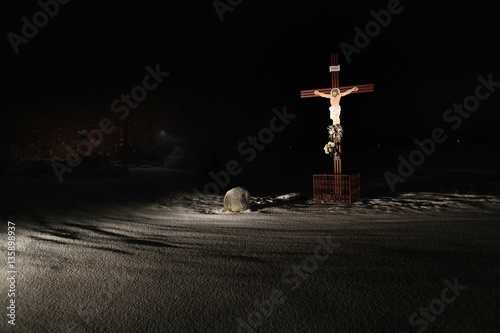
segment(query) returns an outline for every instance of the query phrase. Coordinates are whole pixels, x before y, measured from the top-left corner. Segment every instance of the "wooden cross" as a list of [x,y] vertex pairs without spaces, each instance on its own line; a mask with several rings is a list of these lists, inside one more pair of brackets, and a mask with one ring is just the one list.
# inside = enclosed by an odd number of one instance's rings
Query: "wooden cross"
[[[314,94],[314,91],[317,90],[321,93],[329,94],[333,88],[338,88],[340,91],[342,93],[354,87],[358,87],[358,91],[354,91],[351,93],[366,93],[374,91],[374,84],[367,84],[339,87],[339,76],[340,66],[338,62],[338,53],[333,53],[335,54],[331,54],[331,64],[330,68],[332,84],[331,88],[318,89],[308,90],[301,90],[301,98],[320,97]],[[334,158],[334,174],[342,174],[341,158]],[[337,148],[340,154],[341,152],[341,145],[338,141]]]
[[308,90],[301,90],[301,98],[320,97],[316,95],[315,96],[314,91],[317,90],[321,93],[330,94],[331,89],[335,88],[339,88],[341,93],[356,86],[358,87],[358,91],[352,92],[353,94],[358,93],[366,93],[374,91],[374,84],[368,84],[358,85],[339,87],[339,76],[340,66],[338,62],[338,55],[338,53],[331,54],[331,64],[330,68],[332,84],[331,88],[318,89]]

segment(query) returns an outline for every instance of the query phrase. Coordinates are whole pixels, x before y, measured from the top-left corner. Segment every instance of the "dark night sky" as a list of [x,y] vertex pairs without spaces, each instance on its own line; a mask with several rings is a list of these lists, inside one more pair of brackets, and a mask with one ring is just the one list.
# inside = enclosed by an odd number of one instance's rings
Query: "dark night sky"
[[[274,107],[281,109],[285,104],[290,112],[299,116],[272,142],[275,149],[292,146],[298,149],[315,149],[326,142],[325,128],[328,122],[328,100],[298,98],[300,89],[326,88],[330,86],[329,57],[331,52],[340,52],[339,44],[344,41],[352,45],[356,26],[362,28],[373,19],[369,11],[387,9],[388,1],[244,1],[220,21],[211,1],[132,1],[112,2],[75,0],[60,6],[59,11],[16,55],[6,36],[10,31],[21,35],[22,17],[31,18],[40,8],[37,1],[11,2],[2,4],[2,112],[2,141],[4,150],[28,129],[43,124],[93,123],[104,117],[118,119],[110,110],[111,102],[141,82],[147,66],[159,66],[171,75],[131,113],[150,115],[169,129],[185,136],[196,134],[204,143],[222,150],[235,150],[238,142],[268,125]],[[500,31],[498,22],[499,1],[400,1],[404,9],[358,54],[353,54],[349,65],[341,54],[340,85],[375,83],[376,93],[350,96],[342,100],[342,120],[352,145],[407,144],[415,138],[426,138],[434,127],[445,126],[442,117],[445,110],[474,92],[478,75],[493,74],[494,80],[500,81],[499,49]],[[498,131],[500,96],[498,92],[482,103],[480,107],[454,134],[464,142],[500,142]]]

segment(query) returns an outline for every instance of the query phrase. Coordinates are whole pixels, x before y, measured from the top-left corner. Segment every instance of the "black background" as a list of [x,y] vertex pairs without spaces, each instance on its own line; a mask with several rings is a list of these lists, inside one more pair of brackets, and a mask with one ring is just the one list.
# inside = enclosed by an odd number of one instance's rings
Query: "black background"
[[401,1],[402,9],[380,33],[348,63],[339,48],[341,41],[354,45],[355,27],[363,28],[373,18],[369,11],[387,10],[387,1],[243,1],[231,11],[225,12],[222,23],[211,1],[146,1],[104,2],[75,0],[60,6],[59,12],[16,54],[7,37],[8,32],[21,33],[23,15],[30,19],[41,8],[36,1],[2,3],[2,118],[1,145],[5,150],[29,129],[43,124],[60,125],[96,122],[103,117],[118,118],[110,110],[111,102],[143,81],[146,66],[158,65],[171,75],[131,113],[150,116],[175,135],[199,139],[203,145],[221,151],[235,151],[238,143],[268,125],[274,107],[281,110],[285,104],[289,112],[299,116],[268,146],[269,150],[315,150],[326,142],[325,128],[329,120],[327,99],[299,99],[301,89],[326,88],[330,86],[330,52],[340,52],[341,75],[340,85],[375,83],[376,93],[348,96],[342,102],[346,146],[373,147],[380,145],[410,145],[415,138],[427,138],[434,127],[446,127],[451,138],[447,143],[498,143],[499,101],[498,92],[482,103],[479,109],[455,132],[442,119],[444,111],[474,92],[478,76],[492,73],[494,80],[500,81],[498,58],[499,31],[497,21],[498,1],[438,1]]

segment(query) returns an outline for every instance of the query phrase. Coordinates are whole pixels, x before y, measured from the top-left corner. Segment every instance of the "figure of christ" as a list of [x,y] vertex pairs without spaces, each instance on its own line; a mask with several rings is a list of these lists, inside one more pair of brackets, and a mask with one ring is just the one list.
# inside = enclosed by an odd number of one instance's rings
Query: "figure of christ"
[[329,109],[330,111],[330,117],[332,120],[332,125],[328,127],[329,136],[330,140],[334,142],[335,146],[333,152],[335,158],[340,158],[340,143],[342,138],[343,132],[340,122],[340,114],[341,110],[340,103],[340,99],[344,96],[348,95],[354,91],[358,91],[357,87],[345,91],[342,94],[338,88],[332,88],[330,95],[325,94],[318,91],[314,91],[315,95],[325,98],[329,98],[331,105]]
[[330,109],[330,117],[332,120],[333,125],[340,124],[340,114],[341,110],[340,105],[340,99],[344,96],[348,95],[354,91],[358,91],[357,87],[345,91],[342,94],[338,88],[332,88],[330,95],[325,94],[318,91],[314,91],[314,94],[321,97],[330,99],[331,106]]

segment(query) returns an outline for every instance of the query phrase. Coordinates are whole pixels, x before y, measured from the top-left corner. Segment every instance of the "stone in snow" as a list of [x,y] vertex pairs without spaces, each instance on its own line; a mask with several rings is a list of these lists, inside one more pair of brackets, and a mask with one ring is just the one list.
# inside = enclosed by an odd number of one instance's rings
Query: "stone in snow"
[[240,187],[236,187],[228,191],[225,196],[223,201],[224,205],[223,212],[227,211],[238,212],[244,211],[248,209],[250,205],[250,193],[244,188]]

